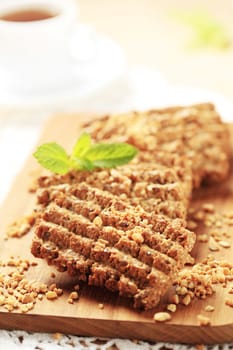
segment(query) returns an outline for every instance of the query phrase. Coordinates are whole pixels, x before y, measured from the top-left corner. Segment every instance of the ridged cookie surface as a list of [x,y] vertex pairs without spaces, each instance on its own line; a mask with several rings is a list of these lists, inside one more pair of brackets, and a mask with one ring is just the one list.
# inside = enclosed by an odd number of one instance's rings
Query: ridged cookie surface
[[134,298],[134,307],[139,308],[149,309],[157,305],[161,297],[171,285],[179,271],[190,258],[189,253],[195,243],[195,235],[184,227],[183,220],[178,219],[170,220],[163,216],[147,212],[140,206],[132,206],[117,196],[110,193],[93,187],[85,183],[70,185],[59,185],[50,188],[49,197],[44,198],[46,204],[34,229],[35,235],[32,246],[32,253],[37,257],[46,259],[49,264],[56,266],[59,271],[66,271],[80,280],[87,281],[89,285],[104,287],[123,296]]

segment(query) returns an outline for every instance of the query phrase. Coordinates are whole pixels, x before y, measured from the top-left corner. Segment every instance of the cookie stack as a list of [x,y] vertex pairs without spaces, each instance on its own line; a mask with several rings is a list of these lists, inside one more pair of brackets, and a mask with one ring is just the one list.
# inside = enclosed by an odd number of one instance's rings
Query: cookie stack
[[135,308],[150,309],[157,305],[161,297],[173,283],[179,271],[191,260],[190,253],[195,243],[195,234],[186,228],[186,215],[193,189],[200,187],[202,183],[220,182],[227,177],[229,168],[229,134],[226,126],[221,120],[212,104],[201,104],[185,107],[177,107],[145,112],[137,112],[121,115],[106,116],[83,125],[83,130],[89,133],[94,140],[104,142],[127,142],[137,147],[139,152],[136,158],[129,164],[116,169],[70,172],[65,175],[42,176],[38,181],[38,201],[39,216],[34,227],[34,239],[32,245],[32,253],[36,256],[47,260],[50,265],[54,265],[60,271],[66,271],[77,279],[96,286],[104,287],[123,296],[133,298]]

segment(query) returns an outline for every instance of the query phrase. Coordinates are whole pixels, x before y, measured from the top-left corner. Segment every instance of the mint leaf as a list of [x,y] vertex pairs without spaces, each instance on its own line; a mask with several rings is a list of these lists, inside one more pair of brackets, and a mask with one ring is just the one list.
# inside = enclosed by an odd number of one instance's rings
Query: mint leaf
[[87,134],[82,134],[80,138],[77,141],[70,156],[66,152],[63,147],[55,143],[47,143],[40,146],[33,155],[43,167],[55,173],[61,174],[65,174],[72,169],[77,170],[92,170],[96,168],[111,168],[128,163],[137,153],[137,149],[131,145],[126,143],[111,143],[113,144],[101,143],[91,144],[91,137]]
[[85,154],[85,158],[92,162],[95,167],[102,168],[110,168],[125,164],[132,160],[137,153],[136,148],[126,143],[114,143],[110,144],[104,143],[100,143],[98,144],[94,144]]
[[75,158],[79,158],[82,157],[91,146],[91,138],[89,134],[85,133],[83,133],[77,141],[74,147],[73,148],[72,152],[71,157]]
[[55,173],[59,174],[63,174],[67,173],[70,169],[70,162],[69,157],[63,147],[58,144],[54,142],[50,143],[47,143],[40,146],[38,148],[34,154],[33,154],[39,163],[41,165],[45,168]]
[[95,167],[95,165],[89,160],[87,159],[75,158],[73,159],[72,160],[72,168],[76,170],[87,170],[89,171],[94,169]]

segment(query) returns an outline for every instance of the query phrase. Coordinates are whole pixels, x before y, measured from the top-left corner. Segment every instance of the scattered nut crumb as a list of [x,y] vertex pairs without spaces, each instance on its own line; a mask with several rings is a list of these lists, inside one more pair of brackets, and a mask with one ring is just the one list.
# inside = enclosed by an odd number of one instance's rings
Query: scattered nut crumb
[[176,312],[177,307],[176,304],[168,304],[167,306],[167,310],[171,312]]
[[38,298],[39,300],[43,300],[43,294],[38,294]]
[[79,296],[77,292],[75,291],[74,291],[70,293],[68,298],[74,300],[78,300]]
[[205,217],[204,214],[204,212],[200,210],[201,211],[197,211],[194,215],[194,219],[197,221],[203,221]]
[[210,318],[207,317],[200,314],[196,316],[198,317],[197,318],[200,326],[206,326],[210,325]]
[[208,242],[209,238],[207,234],[201,234],[197,235],[197,241],[203,243],[204,243]]
[[100,303],[98,305],[99,310],[100,309],[104,309],[104,304]]
[[211,203],[206,203],[202,205],[202,209],[206,212],[210,213],[214,213],[215,209],[213,204]]
[[233,299],[227,299],[225,302],[226,305],[232,307],[233,307]]
[[184,298],[182,300],[182,304],[186,306],[190,304],[191,300],[191,298],[189,294],[186,294]]
[[54,290],[58,296],[61,296],[63,294],[63,290],[60,288],[55,288]]
[[52,283],[49,287],[49,289],[48,287],[49,291],[52,291],[57,287],[55,283]]
[[171,315],[169,313],[165,312],[158,312],[156,313],[155,313],[153,317],[154,321],[159,322],[165,322],[170,320],[171,319]]
[[49,300],[53,300],[57,298],[58,296],[56,292],[51,290],[50,289],[47,293],[46,291],[46,298]]
[[171,315],[167,312],[156,312],[154,315],[153,319],[155,320],[153,321],[160,322],[165,322],[170,320],[171,319]]
[[220,245],[224,248],[230,248],[231,246],[231,244],[227,241],[221,240],[220,242],[219,240],[219,245]]
[[175,295],[170,296],[169,301],[170,299],[170,303],[173,303],[177,305],[179,304],[179,298],[178,294],[173,294]]
[[215,307],[211,305],[207,305],[205,308],[205,311],[208,312],[213,312],[215,309]]
[[35,221],[35,215],[33,212],[33,214],[23,217],[18,220],[14,221],[7,229],[6,234],[6,238],[19,238],[28,233],[33,225]]
[[215,239],[211,236],[209,239],[209,244],[208,246],[211,251],[217,251],[219,250],[219,246]]
[[34,299],[31,295],[31,294],[28,293],[24,295],[22,299],[22,303],[25,304],[26,304],[30,303],[34,301]]
[[196,222],[192,220],[188,220],[187,224],[187,228],[190,230],[195,230],[198,226]]
[[217,228],[221,228],[222,226],[222,222],[220,221],[216,221],[215,225]]

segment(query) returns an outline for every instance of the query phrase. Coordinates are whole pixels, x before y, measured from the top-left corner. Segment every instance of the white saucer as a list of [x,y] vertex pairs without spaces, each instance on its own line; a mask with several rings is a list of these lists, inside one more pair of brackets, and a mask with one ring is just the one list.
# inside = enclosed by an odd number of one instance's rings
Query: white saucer
[[[62,67],[64,79],[57,84],[54,80],[54,88],[34,88],[30,91],[23,89],[24,80],[21,81],[22,88],[9,89],[7,81],[0,85],[0,107],[8,110],[23,109],[39,109],[59,110],[73,101],[77,102],[102,91],[102,90],[112,86],[122,79],[126,71],[126,64],[124,55],[120,47],[110,39],[104,36],[94,33],[93,41],[93,57],[85,58],[84,56],[70,62],[70,66],[66,67]],[[28,79],[30,75],[30,70],[26,78]],[[17,80],[16,86],[20,83]],[[61,76],[61,71],[58,72]],[[55,67],[56,63],[54,62]]]

